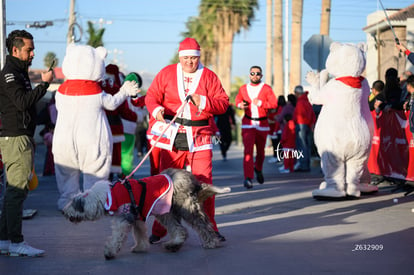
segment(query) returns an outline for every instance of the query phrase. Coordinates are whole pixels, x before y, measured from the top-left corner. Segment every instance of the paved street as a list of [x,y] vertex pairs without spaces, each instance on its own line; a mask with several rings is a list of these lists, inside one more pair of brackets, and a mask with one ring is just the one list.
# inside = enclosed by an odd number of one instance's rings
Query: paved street
[[[109,262],[103,258],[103,245],[110,233],[110,218],[106,217],[96,222],[87,222],[75,225],[64,219],[56,207],[57,191],[54,177],[39,177],[39,187],[29,195],[24,207],[37,209],[38,213],[32,219],[24,220],[23,228],[26,241],[35,247],[46,250],[46,256],[42,258],[20,258],[0,256],[0,274],[42,274],[46,275],[57,274],[154,274],[158,275],[171,274],[223,275],[262,274],[336,274],[413,274],[414,232],[414,193],[405,197],[402,189],[392,193],[393,186],[383,186],[377,194],[362,197],[358,200],[335,202],[324,202],[313,200],[310,192],[317,187],[321,181],[320,167],[314,167],[310,173],[279,174],[276,164],[269,164],[266,158],[264,170],[265,183],[261,185],[254,182],[254,188],[248,191],[243,187],[242,162],[242,148],[232,145],[227,162],[222,161],[219,151],[215,149],[213,166],[214,184],[233,188],[231,193],[221,195],[216,197],[216,218],[220,231],[227,239],[221,248],[208,250],[202,248],[197,236],[190,230],[190,237],[178,253],[167,253],[160,244],[152,245],[147,254],[135,254],[128,252],[133,243],[130,237],[117,257]],[[36,157],[36,171],[42,172],[45,147],[39,145]],[[139,178],[149,175],[149,163],[147,160],[134,177]],[[148,222],[149,227],[152,222],[152,217]]]

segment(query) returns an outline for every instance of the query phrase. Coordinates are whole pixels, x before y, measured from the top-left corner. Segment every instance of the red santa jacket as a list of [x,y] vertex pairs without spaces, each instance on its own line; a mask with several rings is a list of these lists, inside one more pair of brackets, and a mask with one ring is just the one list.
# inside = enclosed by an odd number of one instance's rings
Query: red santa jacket
[[[145,198],[140,217],[144,221],[152,214],[162,214],[170,212],[173,190],[173,184],[171,178],[167,175],[156,175],[139,180],[145,183],[146,192],[143,193],[143,186],[136,179],[127,179],[130,184],[136,205],[138,206],[142,195]],[[132,203],[129,194],[129,193],[125,185],[120,182],[117,182],[112,185],[108,195],[105,207],[106,211],[117,212],[121,206]]]
[[[179,117],[183,122],[191,124],[190,126],[184,126],[187,134],[187,139],[190,152],[205,150],[212,150],[212,145],[211,136],[215,134],[212,125],[208,120],[216,114],[221,114],[225,112],[229,104],[229,100],[222,86],[220,81],[215,73],[199,64],[192,90],[187,94],[197,94],[201,96],[200,111],[196,106],[191,103],[185,105],[183,113]],[[178,63],[166,67],[157,74],[146,94],[145,103],[149,112],[151,117],[155,118],[159,110],[164,108],[164,117],[170,119],[175,116],[177,111],[186,99],[186,96],[183,85],[183,75],[181,65]],[[198,123],[204,122],[202,126],[193,126]]]
[[316,116],[311,104],[310,103],[308,99],[308,92],[306,92],[300,96],[297,100],[297,103],[293,113],[293,119],[296,125],[297,124],[303,124],[308,125],[312,129],[316,121]]
[[[236,106],[240,108],[242,104],[247,103],[249,107],[245,111],[245,115],[242,120],[242,124],[241,128],[255,128],[262,131],[269,131],[269,125],[267,115],[269,109],[273,109],[277,107],[277,100],[270,86],[262,82],[258,84],[253,84],[251,83],[241,86],[235,100]],[[251,104],[254,98],[258,98],[261,102],[260,106],[255,105]]]

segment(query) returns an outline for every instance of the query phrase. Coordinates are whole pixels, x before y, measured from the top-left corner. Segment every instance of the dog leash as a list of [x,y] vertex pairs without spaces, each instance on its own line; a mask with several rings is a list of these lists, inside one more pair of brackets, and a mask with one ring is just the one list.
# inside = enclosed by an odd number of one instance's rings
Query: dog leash
[[191,100],[191,102],[195,105],[196,105],[191,95],[188,95],[185,99],[181,106],[178,109],[175,116],[173,118],[167,125],[155,141],[154,143],[136,167],[132,172],[121,181],[122,184],[131,177],[132,177],[135,172],[141,167],[144,162],[148,157],[160,139],[163,135],[177,118],[181,115],[184,110],[185,105]]

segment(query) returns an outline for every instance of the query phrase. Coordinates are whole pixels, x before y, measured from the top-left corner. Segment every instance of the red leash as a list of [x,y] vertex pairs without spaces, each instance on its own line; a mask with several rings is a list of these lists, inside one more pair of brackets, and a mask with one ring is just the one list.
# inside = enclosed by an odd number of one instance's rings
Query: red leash
[[144,162],[148,157],[152,151],[154,147],[155,147],[159,140],[172,124],[177,119],[179,115],[181,115],[183,111],[185,106],[188,102],[190,100],[192,101],[194,105],[195,105],[191,95],[188,95],[185,99],[185,100],[182,104],[177,111],[175,116],[173,118],[168,124],[155,141],[154,143],[148,151],[144,156],[140,162],[132,172],[122,180],[122,184],[126,180],[133,176],[134,173],[141,167]]

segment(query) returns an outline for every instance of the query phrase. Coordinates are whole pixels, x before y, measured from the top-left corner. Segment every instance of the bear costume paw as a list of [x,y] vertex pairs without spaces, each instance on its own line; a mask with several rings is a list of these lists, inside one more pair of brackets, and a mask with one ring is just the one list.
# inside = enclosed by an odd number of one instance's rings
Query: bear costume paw
[[324,181],[320,184],[319,189],[313,190],[312,195],[313,197],[318,200],[342,200],[347,197],[345,191],[341,191],[339,190],[334,186],[328,186],[326,182]]

